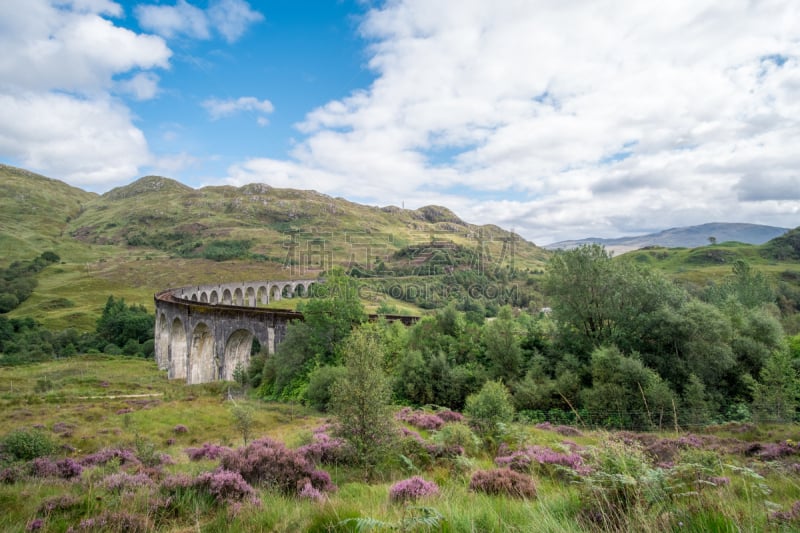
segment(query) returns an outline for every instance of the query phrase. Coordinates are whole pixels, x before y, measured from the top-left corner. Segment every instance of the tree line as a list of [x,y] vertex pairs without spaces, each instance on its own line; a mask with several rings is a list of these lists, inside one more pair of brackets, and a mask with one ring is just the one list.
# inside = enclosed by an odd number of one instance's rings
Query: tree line
[[83,353],[100,353],[146,357],[154,357],[154,317],[141,305],[127,305],[123,299],[109,296],[93,332],[80,332],[72,327],[58,332],[49,330],[31,318],[10,318],[0,315],[0,365],[15,365],[47,360],[60,357],[68,357]]
[[[289,325],[287,336],[273,357],[254,356],[248,375],[258,394],[263,398],[306,402],[322,410],[329,408],[332,386],[345,375],[343,346],[353,331],[368,330],[384,355],[382,365],[396,403],[415,405],[436,405],[458,410],[489,381],[503,384],[519,416],[534,421],[576,422],[613,427],[646,428],[675,424],[692,425],[729,420],[791,420],[795,416],[800,358],[800,335],[787,338],[780,323],[775,291],[765,276],[742,261],[734,263],[729,275],[693,295],[656,271],[630,262],[614,260],[599,244],[555,254],[544,277],[543,290],[552,312],[536,313],[504,306],[490,319],[460,310],[453,303],[407,328],[393,322],[369,323],[358,299],[346,290],[333,291],[335,298],[310,300],[303,309],[307,320]],[[333,274],[328,279],[344,287],[355,282],[345,276]]]

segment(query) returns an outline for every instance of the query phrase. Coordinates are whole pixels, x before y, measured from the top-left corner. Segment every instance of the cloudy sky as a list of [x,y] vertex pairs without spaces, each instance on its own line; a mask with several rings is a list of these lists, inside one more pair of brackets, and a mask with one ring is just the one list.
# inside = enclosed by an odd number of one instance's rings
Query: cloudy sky
[[148,174],[166,175],[192,186],[262,182],[278,187],[311,189],[372,205],[446,205],[470,223],[498,223],[541,245],[569,238],[622,236],[711,221],[748,222],[790,227],[800,226],[800,3],[795,0],[492,0],[268,0],[148,0],[140,2],[101,0],[0,0],[0,160],[100,193]]

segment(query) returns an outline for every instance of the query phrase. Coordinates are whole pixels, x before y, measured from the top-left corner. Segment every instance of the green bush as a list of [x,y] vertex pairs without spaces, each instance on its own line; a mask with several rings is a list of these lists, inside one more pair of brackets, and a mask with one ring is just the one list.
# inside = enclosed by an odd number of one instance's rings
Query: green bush
[[45,434],[39,431],[33,430],[17,430],[7,435],[2,441],[2,449],[3,453],[12,459],[17,460],[26,461],[52,454],[55,450],[56,446],[50,438]]
[[306,398],[310,405],[319,410],[324,412],[328,410],[331,394],[331,385],[338,379],[346,374],[346,369],[342,366],[329,366],[328,365],[318,367],[311,372],[307,389],[305,394]]
[[447,448],[458,446],[462,447],[467,455],[474,455],[478,450],[480,445],[480,441],[468,426],[462,423],[450,423],[444,425],[435,435],[435,441]]
[[497,437],[503,424],[510,422],[513,418],[515,412],[508,389],[500,381],[487,381],[478,393],[468,395],[464,412],[471,424],[482,437]]

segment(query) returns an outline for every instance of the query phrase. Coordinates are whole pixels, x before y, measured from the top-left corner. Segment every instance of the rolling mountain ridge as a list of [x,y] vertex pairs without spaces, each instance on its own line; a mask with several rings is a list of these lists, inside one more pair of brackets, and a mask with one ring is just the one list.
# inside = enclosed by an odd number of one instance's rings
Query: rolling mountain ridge
[[669,248],[694,248],[707,245],[712,242],[719,243],[732,241],[757,245],[763,244],[786,233],[790,229],[771,226],[742,223],[720,223],[716,222],[693,226],[672,228],[656,233],[636,236],[605,239],[601,238],[591,238],[562,241],[544,246],[546,250],[571,249],[584,244],[601,244],[608,250],[616,255],[650,246],[659,246]]

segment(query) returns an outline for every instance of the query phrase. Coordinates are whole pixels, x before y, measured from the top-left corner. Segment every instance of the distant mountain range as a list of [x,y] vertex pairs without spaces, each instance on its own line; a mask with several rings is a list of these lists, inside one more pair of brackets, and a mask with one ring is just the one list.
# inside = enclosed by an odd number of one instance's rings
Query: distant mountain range
[[617,255],[649,246],[659,246],[671,248],[681,247],[692,248],[709,245],[712,240],[717,243],[733,241],[749,244],[760,245],[784,234],[790,229],[763,225],[740,223],[707,223],[701,225],[673,228],[656,233],[637,236],[606,239],[602,238],[592,238],[562,241],[544,246],[545,249],[552,250],[562,249],[566,250],[575,248],[581,245],[594,243],[603,245],[609,251]]

